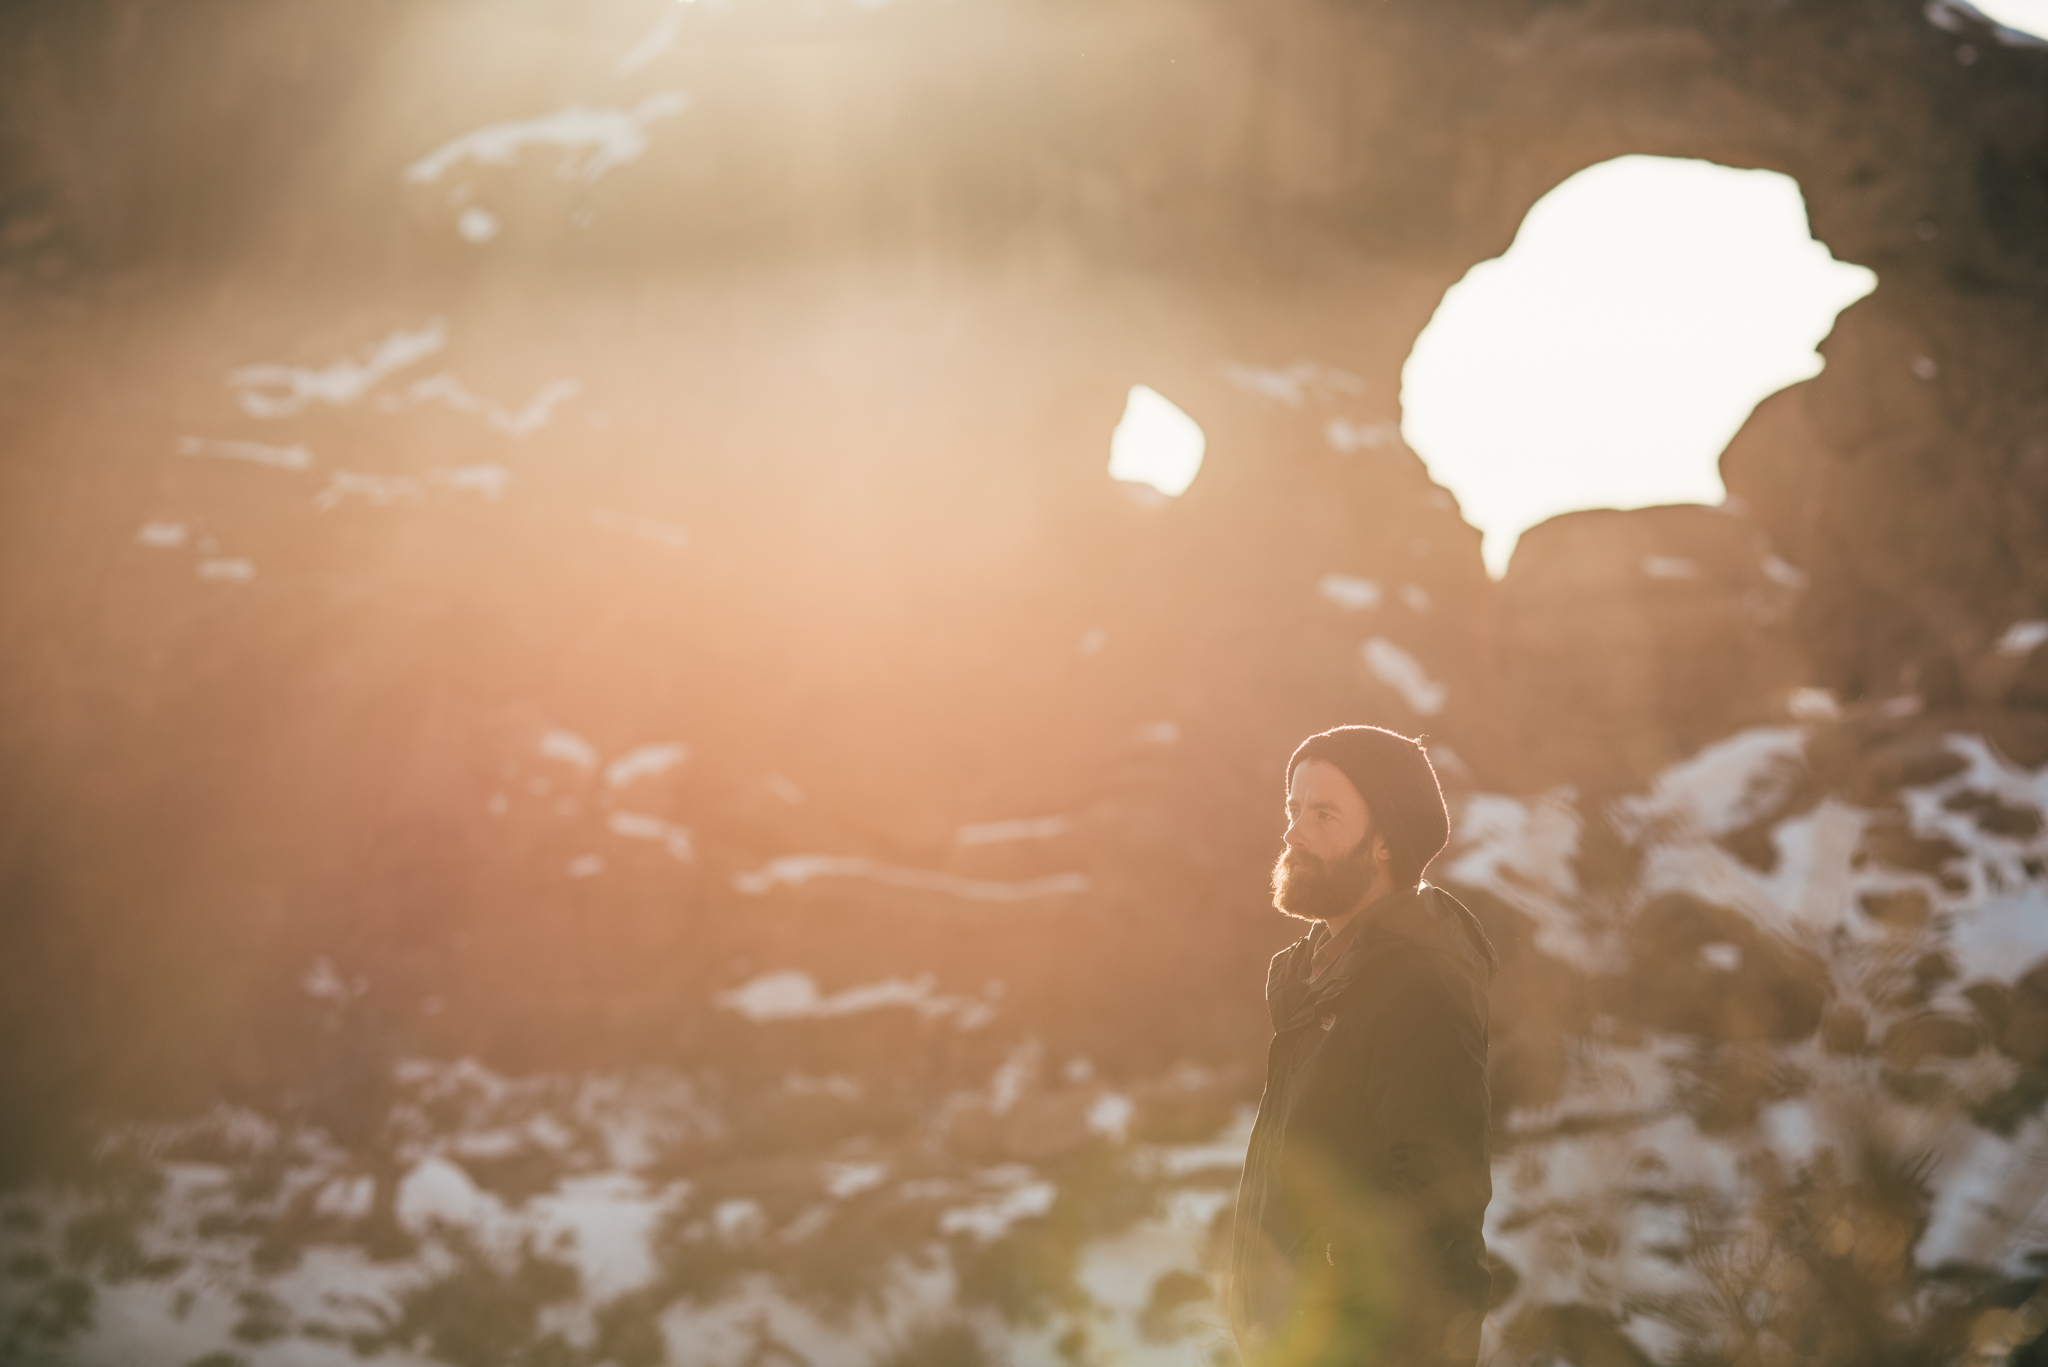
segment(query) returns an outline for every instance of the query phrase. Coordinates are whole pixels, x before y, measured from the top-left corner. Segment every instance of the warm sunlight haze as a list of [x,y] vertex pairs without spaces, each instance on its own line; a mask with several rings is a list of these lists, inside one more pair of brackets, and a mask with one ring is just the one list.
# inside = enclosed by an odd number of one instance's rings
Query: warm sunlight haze
[[2048,1367],[2048,154],[2048,0],[1427,3],[1419,0],[433,0],[429,3],[35,1],[0,11],[0,1367]]
[[1480,263],[1448,291],[1403,371],[1404,436],[1483,534],[1487,569],[1499,578],[1522,531],[1566,510],[1722,501],[1718,456],[1760,399],[1822,369],[1815,349],[1841,309],[1875,288],[1872,271],[1837,261],[1810,236],[1803,197],[1788,176],[1693,161],[1632,155],[1596,165],[1569,178],[1534,205],[1505,256]]

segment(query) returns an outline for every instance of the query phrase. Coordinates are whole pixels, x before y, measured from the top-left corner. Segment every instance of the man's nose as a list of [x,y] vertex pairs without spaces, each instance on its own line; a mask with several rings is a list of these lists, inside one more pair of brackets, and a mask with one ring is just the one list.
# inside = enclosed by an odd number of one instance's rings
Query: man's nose
[[1300,837],[1300,826],[1298,822],[1290,822],[1287,827],[1283,838],[1286,845],[1291,849],[1300,849],[1304,847]]

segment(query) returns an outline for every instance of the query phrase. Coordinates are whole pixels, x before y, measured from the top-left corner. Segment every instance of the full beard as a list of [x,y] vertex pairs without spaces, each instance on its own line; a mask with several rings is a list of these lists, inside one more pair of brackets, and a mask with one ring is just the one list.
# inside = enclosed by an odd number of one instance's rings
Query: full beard
[[1329,920],[1349,912],[1364,897],[1375,871],[1371,856],[1372,833],[1368,833],[1352,851],[1332,862],[1304,852],[1284,848],[1274,867],[1271,882],[1274,906],[1285,914],[1306,920]]

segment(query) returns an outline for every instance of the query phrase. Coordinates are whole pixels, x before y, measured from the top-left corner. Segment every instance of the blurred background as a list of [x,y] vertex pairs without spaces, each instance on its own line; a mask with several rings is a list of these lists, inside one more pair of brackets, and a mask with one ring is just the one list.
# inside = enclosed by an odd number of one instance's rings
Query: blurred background
[[1213,1291],[1265,1049],[1264,960],[1295,935],[1267,903],[1289,752],[1306,733],[1358,721],[1426,735],[1452,806],[1454,840],[1430,873],[1478,912],[1505,962],[1493,998],[1495,1304],[1485,1351],[1498,1364],[2034,1363],[2048,1307],[2048,87],[2048,17],[1941,0],[361,0],[11,0],[0,35],[0,1360],[39,1363],[969,1367],[1231,1362]]

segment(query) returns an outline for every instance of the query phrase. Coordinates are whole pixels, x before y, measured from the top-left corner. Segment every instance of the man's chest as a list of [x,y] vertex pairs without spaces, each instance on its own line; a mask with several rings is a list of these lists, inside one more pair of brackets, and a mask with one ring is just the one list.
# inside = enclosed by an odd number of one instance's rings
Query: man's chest
[[1288,1131],[1295,1134],[1332,1129],[1349,1130],[1369,1121],[1374,1099],[1382,1089],[1378,1079],[1385,1057],[1387,1040],[1396,1033],[1398,1025],[1371,983],[1356,983],[1339,998],[1318,1005],[1301,1023],[1276,1035],[1269,1064],[1271,1081],[1285,1101]]

